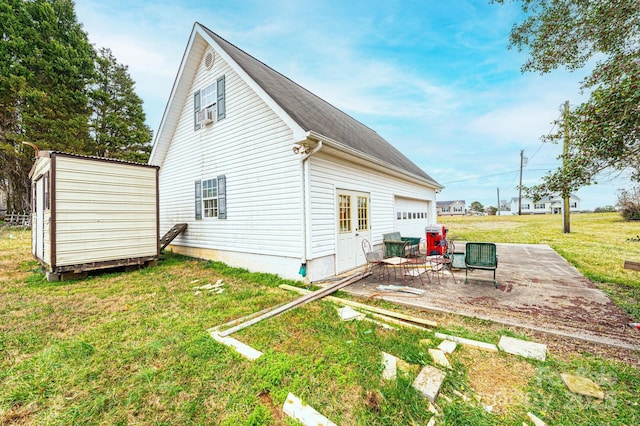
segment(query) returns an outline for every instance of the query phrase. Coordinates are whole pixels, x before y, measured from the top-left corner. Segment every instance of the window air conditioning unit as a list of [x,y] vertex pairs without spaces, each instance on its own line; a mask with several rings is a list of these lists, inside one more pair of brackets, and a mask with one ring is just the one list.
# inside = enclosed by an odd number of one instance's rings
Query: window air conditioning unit
[[216,122],[215,121],[216,115],[216,109],[214,108],[206,108],[199,111],[197,117],[197,123],[200,125],[205,125]]

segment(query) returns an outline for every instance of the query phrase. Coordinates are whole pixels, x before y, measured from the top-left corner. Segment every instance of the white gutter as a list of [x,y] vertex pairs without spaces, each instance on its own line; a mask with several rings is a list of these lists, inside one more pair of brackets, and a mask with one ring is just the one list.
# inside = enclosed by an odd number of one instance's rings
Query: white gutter
[[424,177],[418,176],[403,169],[385,162],[377,158],[347,146],[341,143],[326,137],[314,131],[309,131],[306,136],[310,140],[323,140],[327,146],[329,146],[353,156],[365,160],[370,163],[375,164],[384,168],[392,171],[413,180],[440,190],[445,187],[435,181],[426,180]]
[[[310,174],[308,159],[319,151],[323,146],[323,141],[318,139],[318,142],[315,148],[309,152],[303,153],[300,162],[301,166],[302,182],[301,198],[302,218],[301,224],[302,234],[301,260],[300,275],[306,277],[307,262],[309,249],[308,248],[308,236],[311,231],[311,222],[308,216],[311,209],[310,200],[308,196],[309,184],[309,172]],[[294,152],[296,152],[296,148],[294,146]]]

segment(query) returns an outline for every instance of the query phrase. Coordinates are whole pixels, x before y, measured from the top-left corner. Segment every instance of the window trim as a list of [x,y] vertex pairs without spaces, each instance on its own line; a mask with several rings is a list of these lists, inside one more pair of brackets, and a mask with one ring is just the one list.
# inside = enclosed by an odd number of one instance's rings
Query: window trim
[[[226,175],[219,175],[213,178],[203,179],[195,181],[195,192],[194,196],[195,206],[195,220],[200,220],[223,219],[227,219]],[[213,181],[216,185],[216,193],[215,197],[204,197],[204,182]],[[216,201],[216,210],[217,214],[214,216],[206,216],[205,201],[215,199]]]

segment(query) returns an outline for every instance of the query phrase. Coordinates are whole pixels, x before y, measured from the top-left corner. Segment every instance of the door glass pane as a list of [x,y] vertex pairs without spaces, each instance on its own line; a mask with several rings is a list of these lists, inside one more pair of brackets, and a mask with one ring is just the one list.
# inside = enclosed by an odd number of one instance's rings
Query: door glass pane
[[346,233],[351,232],[351,196],[343,194],[338,194],[339,210],[339,233]]
[[368,202],[369,201],[368,197],[360,196],[357,197],[358,209],[358,231],[365,231],[369,229],[368,216],[369,209]]

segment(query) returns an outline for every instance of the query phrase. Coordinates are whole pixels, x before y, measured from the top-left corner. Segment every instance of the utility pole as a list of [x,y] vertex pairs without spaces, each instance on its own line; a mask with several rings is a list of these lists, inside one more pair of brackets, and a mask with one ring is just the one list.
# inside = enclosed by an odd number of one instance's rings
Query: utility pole
[[500,214],[500,197],[499,186],[497,189],[497,208],[498,206],[497,212],[498,217]]
[[520,155],[520,172],[519,187],[518,208],[518,215],[521,215],[522,205],[522,178],[523,172],[524,154],[524,150],[521,150]]
[[[566,169],[567,165],[567,161],[569,141],[570,136],[569,131],[568,119],[569,115],[569,101],[565,101],[564,108],[564,124],[565,130],[563,152],[563,165],[564,175],[565,181],[567,178],[567,171]],[[563,194],[564,199],[563,202],[563,233],[570,233],[570,204],[569,195],[565,190],[565,194]]]

